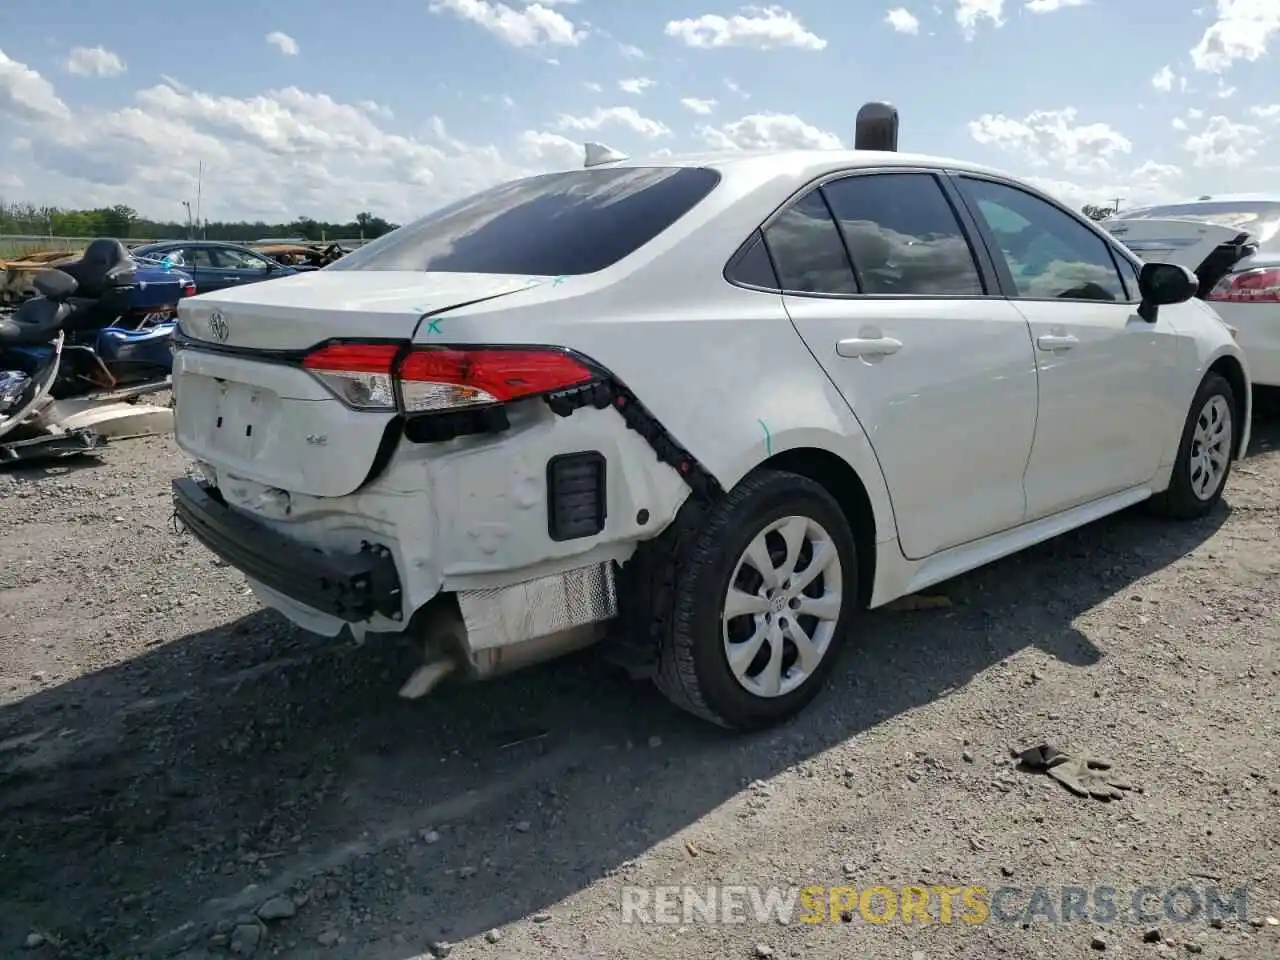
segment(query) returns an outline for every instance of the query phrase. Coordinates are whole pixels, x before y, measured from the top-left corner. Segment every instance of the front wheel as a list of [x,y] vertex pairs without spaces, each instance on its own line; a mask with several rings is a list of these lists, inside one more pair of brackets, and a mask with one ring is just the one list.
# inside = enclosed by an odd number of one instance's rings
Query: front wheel
[[674,559],[673,611],[660,619],[658,686],[669,699],[688,711],[729,729],[748,730],[771,726],[801,711],[820,691],[849,632],[858,597],[858,565],[854,539],[848,519],[826,488],[803,476],[764,469],[751,475],[711,509]]
[[1207,515],[1221,499],[1229,476],[1238,440],[1237,418],[1238,412],[1234,394],[1228,381],[1215,372],[1206,376],[1194,398],[1183,431],[1169,487],[1152,498],[1151,506],[1158,514],[1176,519],[1193,519]]

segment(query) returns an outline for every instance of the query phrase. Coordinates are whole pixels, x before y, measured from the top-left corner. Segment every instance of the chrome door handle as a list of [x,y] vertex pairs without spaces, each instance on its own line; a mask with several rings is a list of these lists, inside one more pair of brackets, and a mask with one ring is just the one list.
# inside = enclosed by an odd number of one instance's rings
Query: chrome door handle
[[1079,340],[1075,336],[1067,335],[1043,335],[1037,338],[1037,346],[1042,350],[1053,352],[1067,350],[1078,344]]
[[898,352],[903,346],[902,342],[896,339],[887,337],[878,337],[874,338],[849,338],[838,341],[836,345],[836,354],[843,358],[862,358],[893,355]]

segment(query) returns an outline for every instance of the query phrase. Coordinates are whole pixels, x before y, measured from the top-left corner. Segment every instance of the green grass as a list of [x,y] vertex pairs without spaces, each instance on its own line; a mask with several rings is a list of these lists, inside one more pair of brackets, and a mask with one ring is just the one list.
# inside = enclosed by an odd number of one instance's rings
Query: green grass
[[75,250],[83,247],[84,241],[58,239],[57,237],[36,242],[29,241],[23,242],[0,240],[0,260],[16,260],[36,252],[53,249],[68,249]]

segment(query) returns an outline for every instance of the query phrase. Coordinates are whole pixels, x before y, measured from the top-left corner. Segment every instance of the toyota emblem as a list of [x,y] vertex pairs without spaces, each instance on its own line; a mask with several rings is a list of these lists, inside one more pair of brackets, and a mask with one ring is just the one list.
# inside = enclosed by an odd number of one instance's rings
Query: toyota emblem
[[221,311],[214,310],[210,315],[209,320],[209,330],[213,338],[219,342],[225,342],[229,336],[229,327],[225,318]]

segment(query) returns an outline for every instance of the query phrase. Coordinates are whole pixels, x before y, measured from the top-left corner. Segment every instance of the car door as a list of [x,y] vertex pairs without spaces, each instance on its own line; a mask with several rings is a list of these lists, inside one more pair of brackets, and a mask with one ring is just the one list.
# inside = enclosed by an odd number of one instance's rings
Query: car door
[[[1169,384],[1178,364],[1177,336],[1164,310],[1153,325],[1139,316],[1136,274],[1125,253],[1077,216],[1033,193],[998,179],[966,175],[955,178],[983,232],[1013,303],[1028,318],[1034,340],[1039,386],[1039,419],[1026,477],[1029,519],[1040,518],[1144,484],[1156,473],[1167,441]],[[1128,277],[1122,277],[1117,257]]]
[[1033,351],[1026,319],[993,290],[978,263],[990,264],[983,253],[975,253],[942,180],[932,172],[854,172],[820,185],[784,209],[765,226],[764,237],[778,273],[786,308],[800,335],[865,428],[887,481],[903,554],[914,560],[1018,525],[1024,518],[1023,474],[1032,445],[1037,403]]
[[216,268],[217,278],[221,288],[241,285],[267,279],[271,270],[270,262],[265,258],[233,248],[219,247],[211,250]]

